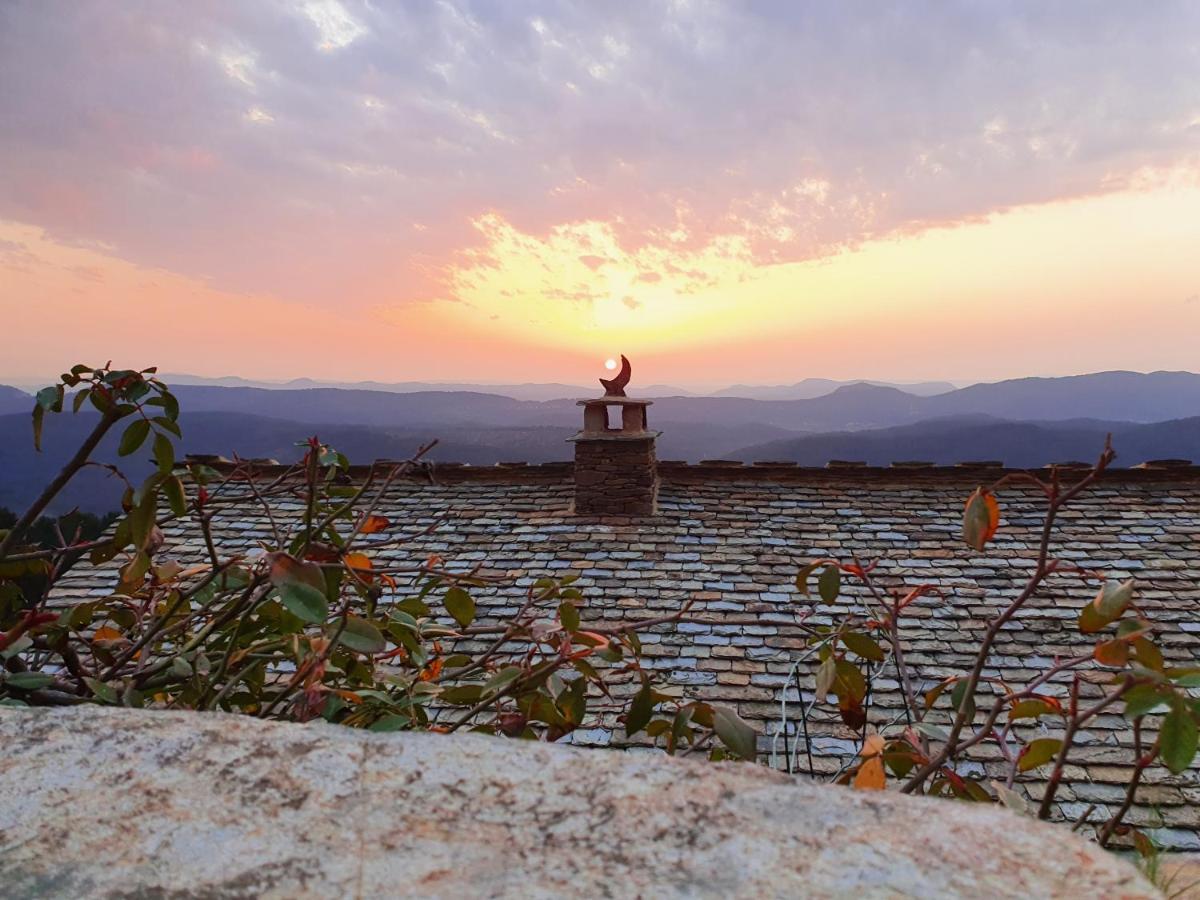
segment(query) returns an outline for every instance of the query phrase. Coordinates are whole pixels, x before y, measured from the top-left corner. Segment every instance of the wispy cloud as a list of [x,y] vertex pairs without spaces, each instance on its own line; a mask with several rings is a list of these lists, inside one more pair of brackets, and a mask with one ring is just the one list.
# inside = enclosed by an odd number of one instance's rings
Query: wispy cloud
[[83,0],[70,4],[9,3],[0,8],[0,155],[0,216],[45,227],[62,240],[104,240],[125,257],[239,290],[276,292],[323,303],[412,301],[445,293],[460,253],[480,246],[473,222],[491,214],[540,239],[560,225],[606,222],[626,253],[648,246],[697,253],[717,239],[738,239],[758,263],[805,260],[872,237],[975,218],[1010,206],[1114,189],[1142,168],[1177,163],[1200,153],[1200,56],[1194,52],[1200,6],[1189,3],[1000,4],[594,3],[413,3],[119,4]]

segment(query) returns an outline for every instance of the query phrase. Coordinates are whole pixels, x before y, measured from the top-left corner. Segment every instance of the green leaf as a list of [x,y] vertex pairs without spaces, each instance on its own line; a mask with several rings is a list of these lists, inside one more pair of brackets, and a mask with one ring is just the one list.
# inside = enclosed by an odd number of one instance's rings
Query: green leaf
[[1191,667],[1187,668],[1174,668],[1168,671],[1168,675],[1178,686],[1185,687],[1200,687],[1200,668]]
[[1100,589],[1096,596],[1081,612],[1079,623],[1080,632],[1093,633],[1101,630],[1121,616],[1133,598],[1134,581],[1131,579],[1123,582],[1107,581]]
[[483,686],[479,684],[470,683],[451,687],[442,692],[439,699],[444,702],[454,705],[473,705],[481,699]]
[[156,425],[179,438],[183,437],[181,431],[178,425],[175,421],[164,416],[157,416],[152,418],[152,422]]
[[169,438],[161,432],[154,436],[153,447],[154,457],[160,471],[165,475],[169,475],[174,467],[175,459],[174,448]]
[[118,696],[116,690],[104,682],[94,678],[84,678],[85,682],[96,698],[105,703],[114,704],[118,703]]
[[34,408],[32,415],[32,427],[35,450],[40,453],[41,447],[41,438],[43,429],[45,409],[39,405]]
[[406,729],[411,726],[412,720],[409,716],[395,714],[390,714],[382,717],[371,725],[369,730],[373,732],[392,732]]
[[744,760],[755,761],[757,757],[757,742],[755,730],[737,715],[735,711],[725,706],[713,705],[713,718],[714,728],[719,739],[737,757]]
[[285,553],[275,553],[273,557],[269,575],[271,583],[278,589],[281,602],[292,613],[305,622],[316,624],[324,622],[328,616],[329,606],[326,594],[326,582],[320,567],[310,563],[301,562]]
[[795,578],[795,585],[798,591],[805,597],[809,596],[808,583],[812,574],[820,565],[820,563],[811,563],[800,569]]
[[494,675],[491,679],[483,685],[482,693],[485,695],[491,695],[499,692],[503,690],[513,683],[522,673],[522,669],[517,666],[507,666]]
[[395,609],[406,613],[413,617],[428,617],[431,613],[431,608],[420,599],[416,597],[410,597],[395,604]]
[[864,700],[867,690],[866,681],[860,669],[856,665],[843,658],[835,661],[836,678],[832,689],[845,704],[858,705]]
[[1052,706],[1043,700],[1031,698],[1019,701],[1014,705],[1009,714],[1009,720],[1011,721],[1023,718],[1037,718],[1043,715],[1060,713]]
[[1125,717],[1132,720],[1140,716],[1147,715],[1168,703],[1170,696],[1154,685],[1137,685],[1124,694],[1124,713]]
[[36,690],[47,686],[53,683],[53,677],[47,674],[36,672],[20,672],[8,674],[3,683],[8,687],[26,690]]
[[1018,767],[1020,771],[1028,771],[1045,764],[1055,758],[1062,746],[1062,741],[1057,738],[1040,738],[1030,742],[1021,751],[1018,758]]
[[[350,649],[366,654],[373,654],[381,652],[386,648],[386,642],[384,637],[377,627],[368,620],[354,615],[348,615],[345,626],[341,634],[340,642]],[[332,634],[336,629],[331,625],[326,628]]]
[[176,476],[171,476],[163,482],[163,490],[172,513],[177,516],[184,516],[187,511],[187,505],[184,487],[180,478]]
[[1121,615],[1132,600],[1133,594],[1134,581],[1130,579],[1123,582],[1116,582],[1108,581],[1102,586],[1093,603],[1101,615],[1111,620],[1115,619]]
[[559,617],[562,624],[565,629],[570,632],[574,632],[578,630],[580,623],[580,618],[578,610],[571,601],[567,600],[561,603],[559,607]]
[[932,723],[922,722],[913,723],[913,728],[925,736],[934,740],[945,741],[949,740],[949,733],[943,728]]
[[836,660],[831,656],[823,661],[818,669],[815,682],[816,699],[818,703],[824,703],[828,693],[833,687],[837,675]]
[[960,678],[955,684],[951,694],[951,703],[955,710],[965,709],[964,722],[969,724],[973,721],[976,710],[975,700],[974,696],[966,697],[966,690],[968,682],[968,678]]
[[475,603],[469,594],[462,587],[454,586],[447,590],[444,599],[444,605],[451,616],[464,628],[470,625],[475,616]]
[[1197,725],[1191,711],[1186,704],[1177,699],[1173,702],[1171,711],[1164,717],[1160,730],[1160,754],[1164,763],[1173,774],[1180,774],[1190,765],[1197,751],[1198,735]]
[[625,726],[627,736],[631,737],[641,730],[646,727],[652,717],[655,704],[654,692],[648,684],[643,684],[632,700],[627,714]]
[[178,419],[180,411],[178,401],[173,394],[164,389],[160,396],[161,403],[166,417],[173,421]]
[[850,650],[862,658],[878,662],[885,660],[885,653],[878,643],[865,633],[855,632],[845,632],[841,637],[843,644]]
[[38,391],[35,398],[37,406],[43,410],[57,412],[61,411],[64,392],[63,386],[59,385],[49,386]]
[[832,603],[838,598],[841,583],[840,572],[836,566],[828,565],[824,569],[818,579],[818,593],[825,602]]
[[90,393],[90,388],[85,388],[78,391],[74,394],[72,405],[72,412],[77,414]]
[[1028,816],[1033,816],[1034,812],[1028,802],[1022,794],[996,781],[992,781],[991,785],[996,792],[999,800],[1007,807],[1017,813]]
[[118,450],[119,456],[127,456],[138,450],[148,437],[150,430],[150,424],[148,420],[139,418],[134,421],[126,428],[119,442]]

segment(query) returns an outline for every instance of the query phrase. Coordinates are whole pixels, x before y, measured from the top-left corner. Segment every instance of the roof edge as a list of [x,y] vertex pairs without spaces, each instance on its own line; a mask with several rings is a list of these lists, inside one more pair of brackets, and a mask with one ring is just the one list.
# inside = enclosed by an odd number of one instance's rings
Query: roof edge
[[[823,467],[804,466],[788,461],[761,461],[747,464],[734,460],[706,460],[699,463],[661,459],[657,469],[660,479],[670,482],[731,481],[800,481],[857,480],[904,482],[932,479],[993,481],[1007,474],[1022,472],[1045,476],[1052,467],[1034,468],[1013,468],[991,461],[936,465],[928,462],[904,461],[887,466],[872,466],[857,462],[833,461]],[[426,463],[418,465],[408,477],[413,479],[452,482],[530,483],[573,480],[574,464],[571,460],[540,463],[503,462],[492,465],[474,465],[451,462]],[[1133,467],[1110,468],[1100,476],[1105,481],[1165,482],[1200,481],[1200,467],[1185,460],[1146,461]],[[240,464],[251,466],[256,476],[277,477],[291,468],[273,459],[243,459]],[[206,464],[222,472],[231,472],[238,464],[222,457],[207,455],[187,455],[186,461]],[[381,459],[371,464],[352,465],[349,470],[350,477],[364,477],[374,470],[405,461]],[[1072,462],[1057,465],[1061,471],[1077,476],[1087,469],[1086,464]]]

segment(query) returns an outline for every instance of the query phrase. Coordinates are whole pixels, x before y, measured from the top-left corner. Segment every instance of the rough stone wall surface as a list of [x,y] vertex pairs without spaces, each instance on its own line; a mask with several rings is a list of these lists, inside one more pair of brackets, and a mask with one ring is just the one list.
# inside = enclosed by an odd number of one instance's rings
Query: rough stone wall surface
[[0,712],[0,890],[6,898],[443,897],[875,897],[1150,898],[1158,895],[1131,866],[1060,828],[1017,817],[1004,809],[807,784],[749,764],[717,764],[463,735],[381,735],[321,724],[303,726],[214,713],[152,712],[91,708]]
[[575,444],[575,513],[587,516],[622,515],[631,516],[650,516],[655,513],[658,488],[654,438],[641,439],[578,438]]
[[[1031,564],[1045,505],[1037,494],[1017,487],[1001,492],[1002,524],[996,540],[981,554],[964,547],[960,537],[963,503],[975,486],[995,480],[997,473],[939,470],[917,472],[729,469],[662,466],[657,516],[588,518],[573,514],[574,485],[568,467],[447,471],[436,483],[397,482],[377,510],[416,535],[446,515],[444,527],[380,554],[398,565],[420,562],[435,553],[463,570],[482,564],[485,573],[512,576],[512,584],[474,591],[485,624],[515,613],[534,578],[575,573],[586,600],[584,622],[625,620],[673,612],[693,600],[691,614],[710,621],[655,627],[642,635],[648,663],[690,696],[732,706],[760,732],[760,761],[785,769],[790,749],[794,769],[808,770],[808,750],[818,775],[827,777],[855,755],[860,737],[840,724],[833,707],[813,707],[808,718],[808,741],[799,721],[798,688],[810,703],[816,669],[795,616],[806,607],[793,586],[797,570],[806,560],[832,555],[880,561],[875,574],[884,586],[934,581],[945,596],[920,600],[904,617],[903,644],[921,689],[967,669],[987,619],[1019,591]],[[1065,512],[1053,546],[1055,554],[1113,577],[1137,577],[1139,604],[1162,628],[1159,640],[1169,665],[1196,665],[1200,641],[1200,479],[1193,470],[1185,476],[1144,471],[1114,472]],[[1059,578],[1002,631],[989,673],[1018,686],[1038,675],[1056,656],[1086,652],[1093,642],[1076,631],[1078,613],[1095,589],[1072,578]],[[1054,815],[1100,822],[1118,807],[1133,769],[1129,725],[1117,709],[1091,720],[1069,762]],[[1173,850],[1200,850],[1200,771],[1195,767],[1178,776],[1154,766],[1128,819]],[[271,526],[250,499],[214,520],[223,552],[253,552]],[[871,724],[880,728],[903,718],[895,672],[888,666],[872,678]],[[117,581],[116,564],[103,570],[78,567],[63,582],[62,599],[107,595]],[[201,564],[207,555],[194,521],[168,526],[164,553],[187,564]],[[979,744],[960,769],[965,778],[1002,778],[1007,767],[994,743]],[[573,737],[580,742],[621,744],[624,735],[608,716]],[[1047,772],[1043,768],[1021,775],[1017,787],[1040,799]],[[842,614],[858,603],[862,592],[848,581],[836,610]],[[830,606],[814,607],[809,622],[830,623]],[[944,725],[949,699],[944,694],[930,719]],[[979,722],[992,701],[985,687],[979,697]],[[722,619],[758,617],[758,624],[722,624]],[[1049,689],[1065,695],[1063,680]],[[395,530],[369,539],[391,539]]]

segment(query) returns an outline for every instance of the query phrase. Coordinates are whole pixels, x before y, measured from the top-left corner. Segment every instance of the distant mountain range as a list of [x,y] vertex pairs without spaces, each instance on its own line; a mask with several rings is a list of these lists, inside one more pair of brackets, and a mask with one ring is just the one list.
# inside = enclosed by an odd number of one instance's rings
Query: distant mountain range
[[1118,457],[1116,466],[1128,466],[1155,459],[1187,459],[1200,461],[1200,417],[1145,424],[1075,420],[1060,422],[1013,422],[988,417],[968,416],[923,421],[908,425],[863,431],[804,435],[756,444],[731,453],[730,458],[749,462],[759,460],[788,460],[811,466],[823,465],[832,459],[859,461],[882,467],[897,461],[926,461],[945,466],[968,461],[995,460],[1013,468],[1034,467],[1071,461],[1093,462],[1103,448],[1105,436],[1111,432]]
[[28,412],[32,409],[33,396],[10,386],[0,385],[0,415],[19,412]]
[[[758,400],[734,397],[657,397],[649,413],[655,423],[688,423],[733,426],[754,424],[811,432],[887,427],[955,415],[989,415],[1010,420],[1049,421],[1083,417],[1109,421],[1151,422],[1200,415],[1200,375],[1180,372],[1110,372],[1061,378],[1031,378],[976,385],[930,396],[918,396],[895,388],[864,383],[844,385],[821,397],[793,400]],[[522,400],[490,393],[459,391],[416,391],[403,393],[328,388],[274,389],[178,385],[175,390],[185,409],[196,411],[235,411],[311,423],[354,424],[393,427],[417,425],[574,426],[580,418],[574,399]]]
[[[832,458],[859,459],[877,465],[910,458],[946,463],[985,458],[1021,467],[1095,457],[1105,432],[1113,430],[1122,465],[1171,456],[1200,460],[1200,375],[1182,372],[1108,372],[1063,378],[1026,378],[920,395],[896,387],[862,382],[840,385],[820,396],[796,399],[757,399],[732,396],[666,396],[656,398],[649,411],[650,426],[663,432],[658,448],[659,458],[696,461],[708,458],[789,459],[817,466]],[[570,458],[568,439],[582,419],[573,399],[524,399],[481,391],[183,385],[175,378],[173,388],[183,408],[184,452],[295,459],[294,442],[315,433],[357,461],[406,457],[432,437],[441,440],[431,459],[479,464],[524,460],[530,463]],[[29,436],[30,394],[0,386],[0,505],[22,506],[57,470],[89,426],[90,414],[51,416],[46,423],[45,452],[34,455]],[[100,512],[112,507],[120,491],[96,469],[75,484],[64,502]],[[115,436],[99,449],[102,461],[115,460]],[[563,387],[595,397],[595,391],[552,385],[524,385],[549,392]],[[812,379],[788,389],[818,390]]]
[[[318,388],[377,391],[393,393],[442,392],[461,392],[494,394],[520,400],[538,401],[560,399],[574,399],[594,395],[598,389],[595,384],[585,386],[554,383],[489,384],[454,382],[384,382],[374,381],[342,382],[300,378],[284,381],[272,381],[248,379],[237,376],[209,377],[178,373],[163,373],[160,378],[172,385],[257,388],[267,390],[300,390]],[[809,399],[825,395],[845,385],[864,384],[897,388],[918,396],[925,396],[951,391],[956,387],[950,382],[895,383],[859,380],[840,381],[820,378],[809,378],[791,385],[736,385],[706,394],[669,385],[652,384],[639,388],[639,394],[648,397],[686,397],[709,396],[772,400]]]
[[769,400],[813,399],[829,394],[842,387],[863,384],[879,387],[895,388],[916,396],[930,396],[955,390],[955,385],[949,382],[939,381],[908,383],[895,383],[865,380],[841,381],[819,378],[809,378],[790,385],[765,386],[737,384],[712,393],[711,396]]

